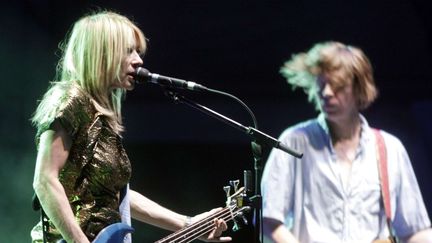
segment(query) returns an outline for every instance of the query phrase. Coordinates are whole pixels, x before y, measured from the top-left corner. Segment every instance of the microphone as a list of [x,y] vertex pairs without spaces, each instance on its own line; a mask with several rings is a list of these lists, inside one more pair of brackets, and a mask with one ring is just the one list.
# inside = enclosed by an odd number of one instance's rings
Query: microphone
[[143,82],[148,82],[161,85],[169,88],[173,88],[186,89],[194,91],[206,91],[208,90],[205,86],[198,84],[194,82],[184,80],[165,76],[159,75],[160,74],[150,73],[147,69],[140,67],[139,66],[134,74],[134,76],[135,80],[139,83],[145,81]]

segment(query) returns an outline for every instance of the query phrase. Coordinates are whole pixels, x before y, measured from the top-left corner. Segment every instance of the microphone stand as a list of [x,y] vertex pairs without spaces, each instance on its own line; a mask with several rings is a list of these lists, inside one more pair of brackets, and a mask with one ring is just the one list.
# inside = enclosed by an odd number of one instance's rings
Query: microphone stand
[[[166,91],[165,94],[171,98],[176,103],[183,103],[202,112],[223,122],[249,135],[254,140],[251,142],[253,157],[254,155],[255,185],[255,195],[249,198],[250,202],[255,209],[254,214],[254,239],[256,243],[262,242],[260,238],[262,230],[262,202],[260,184],[263,167],[262,156],[262,151],[260,143],[268,145],[281,150],[300,159],[303,155],[301,153],[289,148],[281,142],[274,138],[258,130],[257,127],[255,118],[251,112],[256,127],[247,127],[242,124],[198,103],[188,99],[171,89],[165,87]],[[213,92],[221,94],[225,94],[234,98],[243,104],[245,104],[234,96],[217,90],[207,89],[207,91]],[[250,112],[249,108],[245,106],[248,110]]]

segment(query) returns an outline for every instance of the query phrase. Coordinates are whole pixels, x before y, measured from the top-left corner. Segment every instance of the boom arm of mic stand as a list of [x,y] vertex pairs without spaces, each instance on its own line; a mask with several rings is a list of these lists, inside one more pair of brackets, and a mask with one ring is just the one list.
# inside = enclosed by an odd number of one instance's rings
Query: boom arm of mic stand
[[298,158],[302,158],[303,154],[296,151],[288,147],[280,141],[252,127],[248,127],[247,133],[252,137],[258,141],[263,142],[275,148],[277,148],[293,156]]
[[[262,202],[259,183],[261,179],[262,167],[261,146],[257,142],[266,144],[279,149],[289,154],[298,158],[302,158],[303,154],[289,148],[281,142],[274,138],[260,131],[256,128],[250,127],[246,127],[243,125],[202,105],[188,99],[180,95],[176,92],[172,90],[166,90],[165,94],[173,99],[174,103],[183,103],[223,122],[246,133],[247,134],[252,137],[252,148],[255,161],[255,195],[249,198],[248,199],[255,209],[254,222],[255,226],[254,235],[254,239],[256,243],[263,242],[260,238],[262,235]],[[254,122],[256,126],[256,122],[254,118]]]
[[259,141],[281,150],[295,157],[300,158],[304,155],[303,154],[294,150],[289,148],[280,141],[262,132],[257,129],[251,127],[247,127],[238,122],[227,117],[209,108],[188,99],[169,89],[166,93],[168,95],[177,103],[183,103],[192,107],[225,123],[244,132],[249,135],[257,141]]

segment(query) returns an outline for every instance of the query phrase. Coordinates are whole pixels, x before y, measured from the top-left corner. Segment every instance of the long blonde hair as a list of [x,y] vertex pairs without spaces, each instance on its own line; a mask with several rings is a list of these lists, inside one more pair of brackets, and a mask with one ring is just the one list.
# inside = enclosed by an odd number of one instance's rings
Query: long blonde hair
[[336,82],[338,86],[342,86],[352,82],[354,90],[357,100],[357,104],[360,110],[366,109],[376,98],[378,93],[374,80],[372,67],[369,60],[361,49],[333,41],[315,44],[308,52],[296,54],[282,66],[280,72],[286,78],[288,82],[294,89],[298,87],[303,89],[308,96],[309,101],[315,103],[317,109],[321,108],[318,94],[319,90],[316,79],[319,74],[329,73]]
[[66,45],[61,44],[63,55],[57,67],[57,81],[53,82],[41,101],[32,119],[33,124],[38,127],[53,120],[72,87],[76,87],[91,99],[97,111],[106,116],[109,124],[114,130],[118,134],[123,131],[121,109],[121,102],[125,94],[125,90],[120,88],[113,88],[113,84],[120,82],[120,75],[122,62],[126,56],[131,43],[135,43],[139,53],[144,53],[146,48],[146,43],[144,35],[140,29],[132,22],[127,18],[114,12],[104,11],[86,16],[78,20],[74,25],[72,30],[66,40]]

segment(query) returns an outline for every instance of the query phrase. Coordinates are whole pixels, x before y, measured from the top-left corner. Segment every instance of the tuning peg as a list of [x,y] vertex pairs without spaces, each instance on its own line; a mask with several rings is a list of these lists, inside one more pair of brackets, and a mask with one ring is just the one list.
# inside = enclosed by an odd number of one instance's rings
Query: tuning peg
[[240,211],[239,216],[242,220],[244,225],[248,225],[248,221],[244,214],[241,212]]
[[[242,226],[247,225],[248,225],[248,221],[242,212],[239,212],[235,217],[235,219],[233,219],[233,224],[234,222],[232,229],[233,232],[235,232],[241,229]],[[239,218],[240,218],[242,222],[239,224],[240,223],[236,220]]]
[[235,232],[241,229],[240,228],[240,227],[236,220],[234,218],[233,223],[232,231]]
[[234,191],[237,192],[239,183],[241,181],[237,180],[231,180],[230,183],[230,185],[234,187]]
[[229,186],[224,186],[223,188],[226,194],[226,197],[229,198],[230,196],[230,191],[231,187]]

